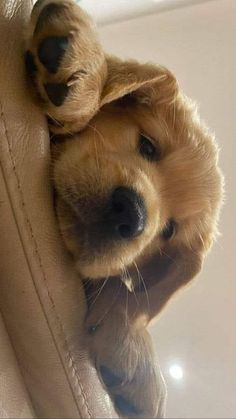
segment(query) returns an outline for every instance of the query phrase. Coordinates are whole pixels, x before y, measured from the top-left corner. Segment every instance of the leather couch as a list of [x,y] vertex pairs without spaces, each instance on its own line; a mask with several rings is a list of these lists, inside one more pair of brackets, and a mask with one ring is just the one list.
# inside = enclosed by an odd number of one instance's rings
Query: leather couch
[[67,253],[60,238],[53,209],[53,196],[50,183],[50,151],[49,138],[46,120],[37,106],[33,103],[25,75],[24,64],[24,29],[28,21],[32,7],[31,0],[0,0],[0,153],[0,341],[0,418],[66,418],[117,417],[108,396],[101,385],[94,368],[89,361],[87,352],[83,345],[83,324],[86,311],[86,302],[81,282],[73,269],[70,257]]

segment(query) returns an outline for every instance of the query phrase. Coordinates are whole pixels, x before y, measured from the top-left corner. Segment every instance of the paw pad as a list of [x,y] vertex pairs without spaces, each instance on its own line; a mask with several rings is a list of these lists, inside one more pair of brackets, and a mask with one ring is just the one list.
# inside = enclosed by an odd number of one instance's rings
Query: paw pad
[[115,374],[109,369],[105,366],[102,365],[100,368],[100,373],[103,381],[106,386],[110,388],[111,387],[117,386],[122,384],[123,380]]
[[33,55],[30,51],[26,51],[25,56],[25,64],[27,73],[30,78],[33,78],[35,73],[37,70],[37,69]]
[[53,73],[54,74],[57,72],[58,68],[68,46],[68,38],[63,36],[63,37],[52,36],[43,40],[38,49],[38,55],[41,62],[46,68],[47,69],[49,73]]
[[47,83],[44,87],[51,102],[56,106],[61,106],[65,100],[68,94],[69,88],[66,84],[62,83]]
[[121,395],[116,395],[114,398],[114,403],[117,410],[123,415],[127,417],[131,416],[134,417],[140,415],[142,412],[135,406],[126,399]]

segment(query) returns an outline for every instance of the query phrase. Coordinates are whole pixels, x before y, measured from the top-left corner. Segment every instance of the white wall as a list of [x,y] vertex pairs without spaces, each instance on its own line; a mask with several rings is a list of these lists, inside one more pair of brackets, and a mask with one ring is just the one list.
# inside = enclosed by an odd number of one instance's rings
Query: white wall
[[[222,234],[214,248],[195,286],[171,304],[153,330],[162,368],[168,384],[169,396],[167,416],[173,418],[236,418],[236,277],[235,273],[236,239],[236,112],[236,0],[216,0],[210,2],[137,19],[100,28],[102,41],[107,50],[124,57],[135,57],[143,61],[151,61],[164,64],[175,72],[180,84],[187,94],[199,101],[201,113],[216,133],[222,148],[221,157],[221,165],[226,177],[226,204],[222,214],[220,228]],[[169,376],[169,367],[175,361],[183,367],[183,380],[177,381]]]
[[79,5],[83,8],[95,19],[97,24],[102,25],[121,21],[131,19],[137,18],[139,16],[148,15],[153,13],[157,13],[176,8],[185,7],[186,5],[200,3],[208,1],[215,1],[213,0],[134,0],[101,0],[97,1],[91,0],[76,0]]

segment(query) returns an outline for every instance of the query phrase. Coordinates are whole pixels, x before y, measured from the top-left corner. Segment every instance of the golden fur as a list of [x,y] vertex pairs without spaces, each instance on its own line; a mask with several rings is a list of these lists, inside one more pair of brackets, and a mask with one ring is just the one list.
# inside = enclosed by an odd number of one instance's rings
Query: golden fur
[[[88,339],[92,357],[99,372],[103,365],[121,379],[120,384],[107,387],[114,401],[119,394],[135,408],[126,415],[137,417],[155,417],[164,414],[157,408],[165,393],[146,326],[160,311],[173,294],[197,274],[217,232],[217,224],[222,192],[222,178],[218,165],[218,150],[213,136],[199,118],[195,104],[180,91],[174,75],[162,66],[121,60],[105,55],[98,41],[91,22],[85,13],[71,1],[56,0],[63,7],[53,19],[37,26],[37,20],[42,10],[51,1],[43,0],[34,7],[29,33],[28,47],[34,55],[38,71],[34,83],[43,101],[42,105],[50,120],[50,128],[53,133],[63,135],[63,141],[53,145],[53,177],[56,194],[56,208],[60,229],[67,247],[73,256],[77,270],[82,277],[103,281],[91,283],[89,295],[89,309],[87,321]],[[107,243],[97,231],[104,204],[117,186],[133,187],[143,198],[147,211],[147,222],[143,233],[132,240],[115,241]],[[66,53],[56,74],[49,74],[37,57],[37,48],[42,39],[54,34],[61,35],[70,34],[72,47]],[[56,107],[49,101],[43,86],[47,82],[65,82],[72,89],[62,106]],[[138,145],[140,132],[150,139],[161,150],[161,158],[156,162],[147,161],[139,154]],[[170,240],[164,240],[162,233],[171,218],[177,222],[176,232]],[[136,293],[129,293],[119,279],[126,283],[130,280]]]

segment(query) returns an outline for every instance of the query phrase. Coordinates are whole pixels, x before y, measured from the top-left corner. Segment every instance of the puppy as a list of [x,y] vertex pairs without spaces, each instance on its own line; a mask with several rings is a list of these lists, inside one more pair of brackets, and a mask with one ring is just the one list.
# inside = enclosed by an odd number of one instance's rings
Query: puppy
[[[199,119],[195,105],[180,90],[173,74],[161,65],[141,64],[135,61],[122,61],[103,52],[92,23],[88,16],[71,0],[38,0],[33,10],[28,31],[26,61],[27,70],[49,121],[49,127],[52,134],[52,166],[56,200],[56,210],[61,233],[67,247],[73,256],[78,273],[85,279],[91,279],[87,289],[89,308],[86,324],[91,355],[103,382],[110,392],[117,410],[123,417],[163,417],[165,388],[157,366],[156,359],[146,327],[158,314],[175,292],[190,282],[199,271],[217,233],[217,223],[222,194],[222,177],[218,165],[218,150],[213,136]],[[124,283],[133,291],[128,293]]]

